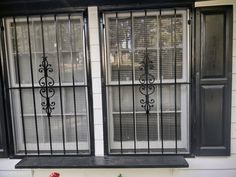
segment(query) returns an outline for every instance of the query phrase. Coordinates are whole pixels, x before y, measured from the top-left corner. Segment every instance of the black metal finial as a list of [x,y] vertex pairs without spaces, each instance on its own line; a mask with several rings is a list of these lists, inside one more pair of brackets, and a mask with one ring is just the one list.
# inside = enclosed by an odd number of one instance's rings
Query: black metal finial
[[145,72],[141,75],[140,76],[139,81],[141,85],[140,84],[139,90],[141,94],[145,96],[145,98],[143,98],[140,100],[141,106],[146,112],[146,114],[149,114],[150,109],[152,108],[155,101],[154,99],[150,99],[150,95],[154,93],[155,92],[155,88],[154,84],[155,78],[152,74],[149,73],[149,69],[150,70],[154,69],[154,67],[153,63],[149,58],[147,53],[146,53],[143,60],[140,62],[140,66],[139,69]]
[[53,87],[53,86],[55,82],[54,82],[53,78],[48,75],[49,73],[53,72],[53,68],[52,68],[51,64],[49,64],[46,56],[43,56],[42,59],[43,59],[41,64],[39,66],[39,72],[44,74],[44,76],[39,80],[39,84],[41,87],[40,92],[41,96],[45,98],[46,100],[42,102],[41,101],[42,108],[47,114],[48,117],[51,117],[51,113],[52,111],[55,107],[55,102],[49,100],[55,95],[55,91]]

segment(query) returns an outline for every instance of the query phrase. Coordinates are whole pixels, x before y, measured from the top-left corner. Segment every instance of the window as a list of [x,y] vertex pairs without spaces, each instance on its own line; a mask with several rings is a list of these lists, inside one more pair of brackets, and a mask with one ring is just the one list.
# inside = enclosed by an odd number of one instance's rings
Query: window
[[109,152],[111,154],[135,153],[154,154],[158,154],[189,153],[189,91],[190,87],[189,70],[189,51],[188,36],[189,32],[187,23],[188,15],[188,10],[184,9],[176,10],[173,9],[169,10],[155,10],[141,11],[119,12],[104,12],[105,30],[105,52],[106,98],[107,112]]
[[86,55],[84,19],[82,14],[70,14],[66,15],[53,15],[7,18],[5,21],[6,31],[6,35],[8,46],[8,54],[9,88],[11,104],[11,111],[14,133],[15,155],[34,154],[49,154],[54,155],[67,154],[71,155],[76,154],[91,154],[91,149],[90,130],[89,126],[91,117],[90,114],[90,102],[88,98],[89,86],[89,82],[87,76],[87,69],[88,63]]

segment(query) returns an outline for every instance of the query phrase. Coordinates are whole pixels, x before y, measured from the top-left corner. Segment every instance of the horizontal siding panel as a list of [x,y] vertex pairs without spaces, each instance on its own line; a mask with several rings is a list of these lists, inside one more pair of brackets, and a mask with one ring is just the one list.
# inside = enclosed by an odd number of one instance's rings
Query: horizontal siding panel
[[233,64],[232,69],[232,73],[235,74],[236,74],[236,57],[233,57],[232,66]]
[[236,74],[233,74],[232,77],[232,90],[236,91]]
[[[122,176],[129,177],[141,177],[145,176],[152,177],[173,177],[172,174],[172,170],[170,169],[94,169],[76,170],[72,169],[66,170],[60,170],[62,169],[56,171],[60,173],[60,177],[79,177],[77,176],[84,177],[116,177],[120,174],[122,174]],[[34,177],[47,177],[49,176],[48,174],[52,171],[48,170],[36,170],[34,173]]]
[[236,123],[232,123],[231,130],[231,137],[232,139],[236,139]]
[[[21,160],[19,159],[0,159],[0,171],[3,170],[10,170],[8,171],[12,170],[15,170],[15,165]],[[2,177],[1,174],[0,177]]]
[[18,171],[14,170],[16,171],[0,171],[0,176],[3,177],[32,177],[32,173],[31,170],[24,171],[20,170],[22,171],[16,170]]
[[232,123],[236,123],[236,107],[232,107],[231,115],[232,119],[231,118]]
[[236,21],[234,21],[233,26],[233,39],[236,39]]
[[236,3],[234,3],[234,11],[233,20],[236,21]]
[[235,177],[236,175],[236,170],[182,170],[174,169],[173,173],[173,177],[223,177],[221,176],[230,177]]
[[[210,169],[208,170],[215,169],[235,169],[236,171],[236,155],[232,155],[228,157],[204,157],[186,158],[186,159],[189,164],[189,168],[186,168],[186,170],[192,170],[190,169],[199,170],[205,170]],[[212,177],[214,177],[213,175]]]
[[233,42],[233,55],[235,58],[236,54],[236,39],[234,39]]
[[[231,139],[231,154],[234,155],[236,154],[236,139]],[[236,164],[236,163],[235,163]],[[236,166],[236,165],[235,165]]]
[[235,107],[236,107],[236,91],[233,90],[232,93],[232,106]]

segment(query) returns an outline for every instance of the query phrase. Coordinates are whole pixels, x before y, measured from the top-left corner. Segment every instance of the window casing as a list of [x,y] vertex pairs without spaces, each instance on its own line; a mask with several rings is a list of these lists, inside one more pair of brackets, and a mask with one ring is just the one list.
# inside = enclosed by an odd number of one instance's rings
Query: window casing
[[[121,154],[126,153],[131,154],[135,153],[154,154],[164,153],[168,154],[189,152],[189,89],[190,85],[189,70],[190,65],[189,52],[189,31],[187,21],[189,12],[185,9],[177,10],[172,9],[168,10],[159,10],[120,12],[108,12],[104,13],[105,30],[104,29],[105,53],[105,60],[106,92],[106,96],[108,135],[108,153],[113,154]],[[140,69],[141,63],[146,54],[154,67],[149,70],[149,74],[155,77],[152,85],[155,87],[153,93],[149,97],[149,102],[152,98],[154,101],[153,105],[147,114],[140,101],[146,97],[140,91],[141,84],[140,79],[141,75],[144,74],[144,70]]]
[[[9,87],[15,149],[15,155],[33,154],[70,155],[87,155],[91,154],[91,135],[90,131],[91,113],[91,100],[88,99],[89,86],[88,69],[89,64],[86,56],[85,35],[85,19],[82,13],[76,13],[74,14],[65,14],[38,16],[7,18],[5,20],[7,45],[8,49],[8,63]],[[45,72],[39,72],[40,64],[42,64],[44,56],[53,70],[48,71],[48,81],[53,82],[52,86],[46,90],[47,94],[54,90],[54,92],[51,96],[50,101],[52,109],[50,116],[43,108],[43,102],[47,103],[47,98],[42,96],[43,90],[45,86],[40,85],[40,80],[46,82],[45,76]]]

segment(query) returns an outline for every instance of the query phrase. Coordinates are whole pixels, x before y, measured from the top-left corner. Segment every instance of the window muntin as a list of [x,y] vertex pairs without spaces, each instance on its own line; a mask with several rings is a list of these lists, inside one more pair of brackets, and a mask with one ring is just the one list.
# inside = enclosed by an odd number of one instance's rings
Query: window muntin
[[[189,104],[189,65],[188,42],[188,31],[187,22],[188,10],[176,10],[176,15],[174,10],[162,10],[160,16],[160,11],[146,11],[146,18],[145,12],[115,13],[107,13],[104,15],[105,23],[106,69],[107,111],[109,135],[108,134],[109,148],[109,153],[177,153],[188,153],[189,149],[188,134]],[[153,107],[149,114],[149,128],[147,128],[147,118],[145,110],[141,107],[140,100],[144,97],[139,91],[140,82],[139,78],[143,71],[140,71],[140,62],[143,60],[146,50],[150,59],[153,63],[155,69],[148,72],[155,77],[154,86],[155,84],[155,93],[149,97],[155,100]],[[177,134],[175,138],[175,122],[177,126]],[[162,58],[160,63],[160,55]],[[149,135],[149,143],[148,140],[148,133]],[[175,142],[176,137],[177,143]]]
[[[90,154],[89,103],[88,99],[87,66],[87,59],[85,56],[84,35],[84,23],[82,14],[74,14],[68,15],[61,15],[33,16],[28,18],[26,17],[19,17],[15,18],[15,23],[13,18],[7,18],[5,22],[7,31],[6,36],[8,40],[8,54],[9,88],[11,100],[11,105],[12,119],[14,130],[15,152],[17,155],[22,154],[78,154]],[[40,94],[40,88],[39,81],[44,75],[38,71],[39,66],[42,62],[42,55],[47,56],[48,63],[52,65],[53,71],[49,74],[55,82],[53,87],[55,94],[50,100],[55,102],[55,107],[49,119],[40,104],[46,100]],[[18,72],[20,76],[20,83],[19,81]]]

